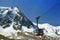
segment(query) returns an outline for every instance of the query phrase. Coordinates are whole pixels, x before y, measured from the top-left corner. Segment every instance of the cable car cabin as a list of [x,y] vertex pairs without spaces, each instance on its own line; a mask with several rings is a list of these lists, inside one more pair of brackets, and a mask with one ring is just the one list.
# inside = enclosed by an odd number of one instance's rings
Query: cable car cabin
[[44,32],[43,34],[43,29],[38,29],[37,31],[36,29],[36,34],[34,35],[39,36],[43,36]]
[[38,21],[40,17],[41,16],[37,16],[36,19],[37,23],[36,28],[37,26],[36,32],[36,36],[43,36],[43,29],[39,29],[38,25]]

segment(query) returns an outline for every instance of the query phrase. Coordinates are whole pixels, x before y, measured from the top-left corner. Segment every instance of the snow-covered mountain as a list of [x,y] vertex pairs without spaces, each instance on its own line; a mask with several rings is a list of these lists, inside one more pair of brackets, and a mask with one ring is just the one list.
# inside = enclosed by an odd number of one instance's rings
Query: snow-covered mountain
[[[36,26],[35,28],[36,23],[32,22],[22,13],[20,12],[22,11],[18,11],[20,10],[16,7],[0,7],[0,34],[1,34],[8,37],[8,36],[12,36],[14,34],[16,37],[17,35],[16,36],[17,32],[21,32],[23,29],[23,32],[26,32],[33,33],[34,30],[36,30]],[[59,37],[60,35],[60,26],[56,26],[56,27],[51,25],[47,23],[43,23],[45,24],[38,24],[39,29],[40,28],[43,28],[44,30],[44,34],[52,37]],[[27,35],[27,34],[26,33],[26,35]]]
[[0,26],[2,26],[4,28],[11,26],[13,22],[13,28],[17,30],[16,26],[17,28],[17,25],[19,30],[23,27],[21,26],[25,26],[29,28],[31,27],[29,26],[33,26],[33,28],[35,28],[33,23],[30,21],[32,20],[30,20],[22,13],[20,12],[22,11],[18,11],[20,10],[16,7],[0,7]]
[[[30,32],[34,30],[32,28],[35,28],[33,23],[23,13],[21,13],[21,11],[19,11],[19,9],[17,7],[0,7],[0,26],[2,31],[0,32],[0,34],[5,35],[5,36],[12,36],[12,34],[16,34],[18,32],[18,29],[20,32],[21,30],[27,31],[28,30]],[[31,29],[29,29],[30,27]],[[31,28],[31,27],[33,27]]]

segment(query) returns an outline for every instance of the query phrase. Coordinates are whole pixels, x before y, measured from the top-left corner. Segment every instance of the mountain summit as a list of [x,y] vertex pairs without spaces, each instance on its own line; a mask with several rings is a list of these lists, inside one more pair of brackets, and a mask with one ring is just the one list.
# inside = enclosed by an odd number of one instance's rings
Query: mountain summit
[[22,13],[20,12],[22,11],[18,11],[20,10],[16,7],[0,7],[0,26],[2,26],[4,28],[11,27],[9,26],[14,25],[12,27],[17,30],[18,28],[19,30],[22,29],[22,26],[27,26],[25,27],[30,28],[30,26],[33,26],[35,28],[33,23],[30,21],[32,20],[30,20]]

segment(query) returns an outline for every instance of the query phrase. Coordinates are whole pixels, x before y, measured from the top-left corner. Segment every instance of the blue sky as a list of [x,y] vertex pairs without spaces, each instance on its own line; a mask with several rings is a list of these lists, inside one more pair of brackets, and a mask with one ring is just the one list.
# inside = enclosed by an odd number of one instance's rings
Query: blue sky
[[35,16],[36,17],[37,16],[41,16],[40,20],[39,21],[40,24],[47,23],[48,23],[55,26],[60,26],[60,0],[0,0],[0,6],[6,6],[10,7],[9,6],[16,7],[20,8],[18,9],[22,11],[21,12],[27,16],[32,22],[36,22]]

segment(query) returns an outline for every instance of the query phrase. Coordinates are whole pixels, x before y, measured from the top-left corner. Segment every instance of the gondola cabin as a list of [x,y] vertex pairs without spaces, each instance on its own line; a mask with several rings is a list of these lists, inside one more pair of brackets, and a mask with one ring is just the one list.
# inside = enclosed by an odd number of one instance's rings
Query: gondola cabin
[[38,21],[40,17],[41,16],[37,16],[36,19],[37,24],[36,27],[37,27],[36,32],[36,36],[43,36],[43,29],[40,29],[38,26]]
[[43,36],[44,35],[43,30],[44,29],[38,29],[37,31],[36,29],[36,34],[34,35],[39,36]]

